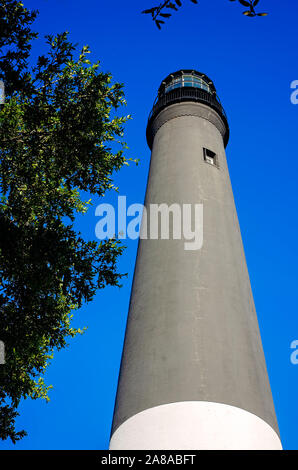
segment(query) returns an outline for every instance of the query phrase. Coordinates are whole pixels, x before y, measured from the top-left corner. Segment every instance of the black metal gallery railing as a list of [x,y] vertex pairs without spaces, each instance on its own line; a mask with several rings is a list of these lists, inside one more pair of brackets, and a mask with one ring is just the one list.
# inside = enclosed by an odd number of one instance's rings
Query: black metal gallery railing
[[[170,91],[161,95],[157,98],[149,115],[148,121],[147,132],[147,141],[150,133],[148,132],[152,121],[160,111],[166,107],[171,104],[178,103],[184,101],[195,101],[203,103],[208,105],[212,108],[217,111],[222,118],[226,126],[227,132],[226,131],[225,141],[227,142],[229,134],[229,128],[226,114],[216,94],[212,94],[209,92],[202,89],[191,87],[182,87]],[[150,147],[151,142],[149,142],[151,139],[150,138],[148,143]]]

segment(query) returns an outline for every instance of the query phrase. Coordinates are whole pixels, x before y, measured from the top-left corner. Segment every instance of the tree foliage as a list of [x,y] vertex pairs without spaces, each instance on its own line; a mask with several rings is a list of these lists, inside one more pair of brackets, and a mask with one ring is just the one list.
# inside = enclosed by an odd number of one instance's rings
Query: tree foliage
[[122,276],[117,270],[117,260],[123,249],[118,240],[114,239],[101,242],[87,241],[73,228],[76,214],[86,212],[89,202],[84,202],[80,193],[86,191],[101,197],[109,190],[114,189],[113,173],[127,163],[124,153],[126,146],[122,139],[124,124],[129,117],[118,117],[116,109],[125,104],[122,84],[113,83],[111,75],[102,71],[98,62],[93,64],[88,59],[89,49],[86,45],[80,52],[69,40],[67,33],[46,37],[47,51],[30,68],[29,63],[32,40],[38,36],[30,28],[38,12],[30,12],[17,0],[0,0],[0,25],[2,33],[0,40],[0,73],[5,84],[6,98],[0,110],[0,192],[0,338],[5,344],[5,365],[0,365],[0,438],[15,441],[25,436],[25,431],[16,431],[15,426],[18,406],[22,398],[48,398],[49,387],[45,385],[43,375],[54,351],[65,347],[68,339],[83,331],[70,326],[73,312],[85,302],[91,301],[97,290],[109,285],[118,286]]
[[[143,11],[142,13],[146,14],[150,14],[158,29],[161,29],[161,25],[165,23],[165,20],[172,16],[173,11],[177,11],[182,5],[182,0],[165,0],[158,5],[151,8]],[[267,13],[262,13],[256,12],[255,8],[258,4],[260,0],[238,0],[241,5],[247,8],[243,13],[245,16],[252,17],[263,16],[267,16]],[[198,0],[189,0],[194,4],[198,4]],[[236,0],[229,0],[232,1],[238,1]]]

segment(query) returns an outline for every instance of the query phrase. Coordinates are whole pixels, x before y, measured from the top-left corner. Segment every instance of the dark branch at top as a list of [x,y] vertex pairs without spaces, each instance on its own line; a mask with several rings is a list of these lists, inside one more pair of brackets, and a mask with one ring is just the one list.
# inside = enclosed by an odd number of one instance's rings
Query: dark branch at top
[[[182,0],[165,0],[157,6],[151,8],[143,11],[142,13],[147,14],[151,14],[153,20],[158,28],[161,29],[161,25],[165,23],[165,19],[171,18],[172,14],[173,13],[169,13],[170,10],[174,11],[178,11],[178,10],[182,5]],[[243,15],[250,17],[267,16],[267,13],[257,13],[254,8],[259,4],[259,0],[238,0],[240,4],[248,8],[247,10],[243,11]],[[198,0],[190,0],[193,4],[198,4]],[[229,0],[232,1],[238,1],[236,0]]]

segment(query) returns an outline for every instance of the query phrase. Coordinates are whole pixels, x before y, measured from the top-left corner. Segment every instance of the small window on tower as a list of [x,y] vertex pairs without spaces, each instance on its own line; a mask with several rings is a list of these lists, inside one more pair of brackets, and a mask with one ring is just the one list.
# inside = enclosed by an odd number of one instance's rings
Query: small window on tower
[[204,160],[208,163],[215,166],[218,166],[217,155],[212,151],[208,149],[204,148],[203,151],[204,156]]

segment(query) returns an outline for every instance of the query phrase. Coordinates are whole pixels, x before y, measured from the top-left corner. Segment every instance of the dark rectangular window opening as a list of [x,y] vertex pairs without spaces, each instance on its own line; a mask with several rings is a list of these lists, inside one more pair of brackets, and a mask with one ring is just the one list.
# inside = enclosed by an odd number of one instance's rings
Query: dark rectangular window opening
[[204,158],[205,162],[211,165],[218,167],[218,159],[216,153],[208,149],[204,148],[203,151]]

